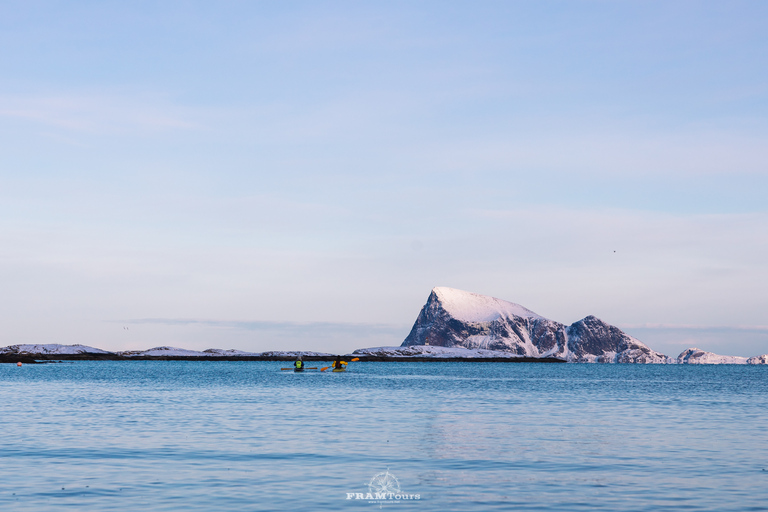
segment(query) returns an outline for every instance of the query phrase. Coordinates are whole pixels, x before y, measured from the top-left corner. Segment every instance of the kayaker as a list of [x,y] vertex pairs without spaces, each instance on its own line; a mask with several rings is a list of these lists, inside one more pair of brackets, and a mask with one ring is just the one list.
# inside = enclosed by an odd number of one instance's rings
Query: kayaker
[[336,359],[332,365],[333,369],[339,369],[343,368],[343,365],[341,360],[341,356],[336,356]]
[[304,370],[304,366],[301,355],[300,354],[294,364],[296,372],[297,371],[302,371]]

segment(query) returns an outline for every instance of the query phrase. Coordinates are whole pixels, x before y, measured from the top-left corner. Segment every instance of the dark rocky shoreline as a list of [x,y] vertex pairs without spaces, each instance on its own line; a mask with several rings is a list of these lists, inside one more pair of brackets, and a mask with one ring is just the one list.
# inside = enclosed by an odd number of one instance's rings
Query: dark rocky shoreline
[[38,364],[42,361],[39,361],[34,357],[28,355],[8,354],[0,354],[0,364],[3,363],[16,364],[20,362],[23,364]]

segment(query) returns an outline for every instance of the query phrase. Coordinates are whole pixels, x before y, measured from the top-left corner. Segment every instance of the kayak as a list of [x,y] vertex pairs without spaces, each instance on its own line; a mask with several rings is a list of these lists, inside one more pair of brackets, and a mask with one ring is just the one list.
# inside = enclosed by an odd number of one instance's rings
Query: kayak
[[346,368],[344,367],[342,368],[338,368],[331,370],[334,372],[345,372],[346,370]]
[[298,368],[293,370],[295,371],[293,372],[304,372],[304,369],[303,368],[299,369]]

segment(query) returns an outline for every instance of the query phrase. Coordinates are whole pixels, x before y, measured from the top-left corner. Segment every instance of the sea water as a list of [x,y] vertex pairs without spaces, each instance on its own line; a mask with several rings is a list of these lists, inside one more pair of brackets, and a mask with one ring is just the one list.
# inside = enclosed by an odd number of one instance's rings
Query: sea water
[[465,363],[351,363],[348,373],[280,371],[280,362],[99,361],[0,367],[0,511],[95,511],[404,510],[639,511],[768,510],[768,366],[734,366]]

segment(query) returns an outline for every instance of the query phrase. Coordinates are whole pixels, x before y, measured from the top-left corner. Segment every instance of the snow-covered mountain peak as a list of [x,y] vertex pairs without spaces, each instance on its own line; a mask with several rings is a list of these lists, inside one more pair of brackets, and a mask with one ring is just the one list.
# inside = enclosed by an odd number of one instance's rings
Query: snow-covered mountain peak
[[553,357],[576,362],[629,362],[648,363],[667,362],[667,356],[656,352],[617,328],[593,316],[589,316],[569,326],[545,318],[518,304],[483,295],[445,287],[435,287],[401,347],[423,346],[458,347],[509,352],[520,356],[535,357]]
[[487,296],[447,287],[435,287],[432,291],[433,296],[441,303],[443,309],[456,319],[467,322],[488,322],[504,317],[514,316],[535,319],[544,318],[539,315],[518,304]]

